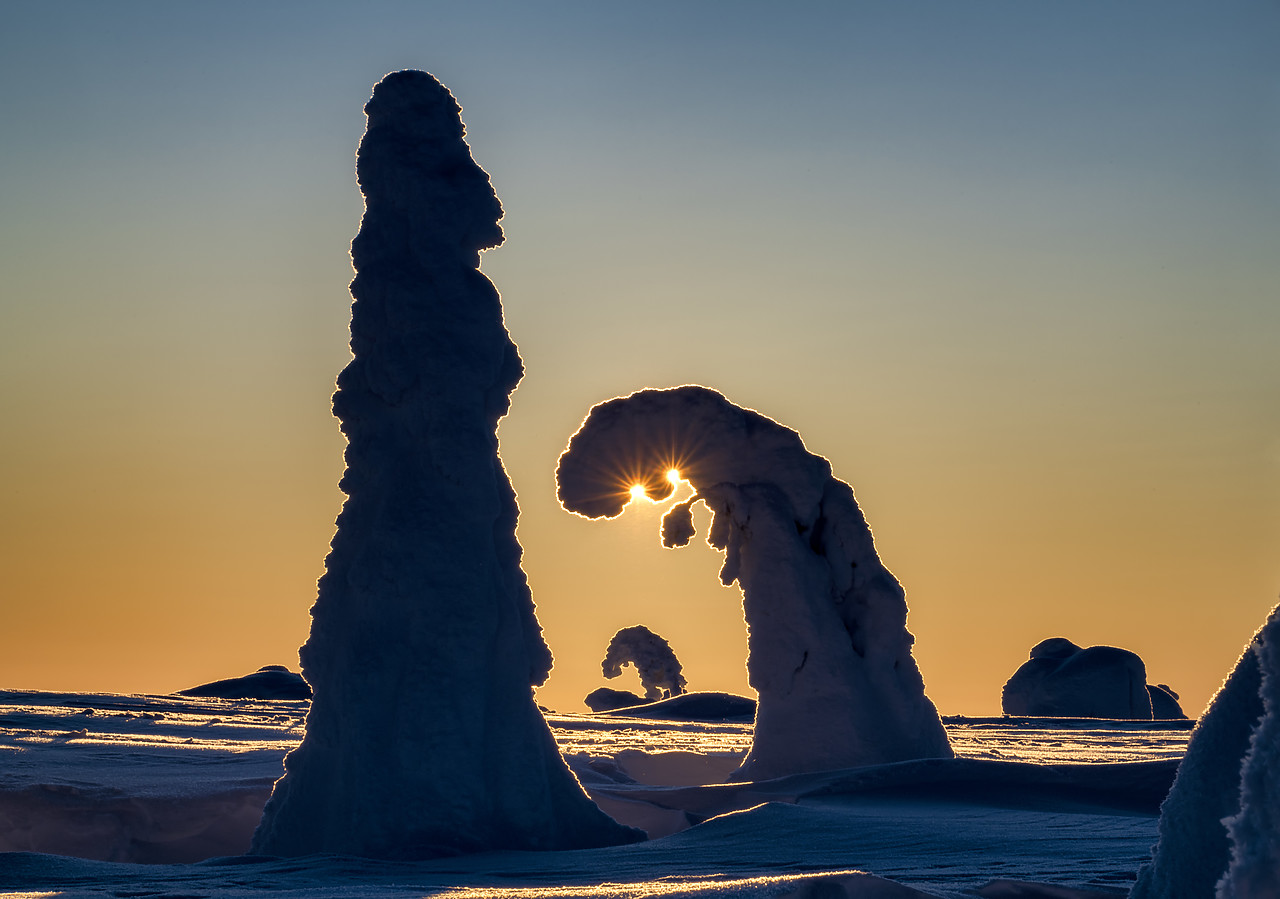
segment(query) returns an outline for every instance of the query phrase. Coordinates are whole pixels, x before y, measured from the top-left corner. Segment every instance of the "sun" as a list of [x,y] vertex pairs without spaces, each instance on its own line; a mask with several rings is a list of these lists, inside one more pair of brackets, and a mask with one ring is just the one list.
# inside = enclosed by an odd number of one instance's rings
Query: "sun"
[[648,495],[645,488],[642,484],[636,484],[631,486],[629,491],[632,499],[639,499],[644,498]]
[[678,469],[672,468],[666,472],[666,478],[672,485],[678,485],[681,481],[681,475]]

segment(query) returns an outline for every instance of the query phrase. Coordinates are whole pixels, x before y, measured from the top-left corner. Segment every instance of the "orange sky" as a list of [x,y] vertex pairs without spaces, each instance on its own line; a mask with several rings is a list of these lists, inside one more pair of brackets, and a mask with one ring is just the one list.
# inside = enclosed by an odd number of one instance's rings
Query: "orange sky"
[[507,245],[484,256],[528,371],[500,432],[503,457],[519,496],[526,567],[556,667],[539,701],[568,710],[603,682],[598,665],[614,630],[642,623],[671,641],[692,688],[745,691],[745,639],[738,592],[717,585],[718,557],[702,545],[663,551],[654,507],[637,506],[612,523],[568,516],[554,501],[554,462],[591,404],[647,386],[702,383],[795,429],[855,489],[885,562],[904,584],[926,689],[944,714],[998,714],[1000,687],[1037,641],[1053,636],[1130,648],[1197,713],[1280,593],[1280,313],[1277,10],[1259,2],[1222,10],[1152,1],[1120,9],[929,3],[908,15],[893,3],[866,3],[814,17],[760,5],[723,19],[714,9],[659,5],[639,11],[499,3],[486,11],[307,5],[178,7],[159,15],[150,4],[85,5],[76,15],[23,6],[0,38],[0,112],[13,126],[0,143],[0,407],[6,499],[0,525],[0,687],[162,692],[295,660],[338,507],[342,440],[328,407],[334,378],[347,360],[348,244],[360,221],[352,161],[369,89],[389,68],[429,68],[460,97],[474,150],[505,204]]

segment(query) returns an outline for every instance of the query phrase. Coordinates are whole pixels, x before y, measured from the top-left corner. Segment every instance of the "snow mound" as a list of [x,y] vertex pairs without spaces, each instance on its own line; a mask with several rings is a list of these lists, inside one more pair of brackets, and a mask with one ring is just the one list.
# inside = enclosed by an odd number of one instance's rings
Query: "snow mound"
[[668,720],[708,721],[751,721],[755,715],[757,704],[755,700],[733,694],[711,691],[689,692],[669,699],[608,710],[607,714],[615,716]]
[[232,699],[285,700],[305,700],[312,696],[312,690],[301,675],[290,671],[283,666],[268,665],[251,674],[236,678],[224,679],[177,691],[178,695]]
[[618,709],[644,704],[646,699],[633,692],[602,687],[591,692],[584,699],[584,703],[592,712],[606,712]]
[[1019,716],[1139,719],[1143,720],[1185,718],[1174,694],[1166,685],[1147,685],[1145,664],[1139,656],[1131,651],[1109,646],[1081,647],[1066,638],[1056,637],[1042,641],[1031,649],[1028,660],[1007,681],[1001,693],[1004,714]]
[[749,637],[748,680],[759,696],[753,747],[739,775],[747,779],[953,754],[910,650],[914,639],[906,627],[907,608],[902,588],[877,556],[870,531],[848,484],[833,477],[828,460],[807,451],[798,433],[705,387],[688,385],[664,390],[645,390],[594,406],[560,458],[557,474],[559,500],[567,510],[591,518],[616,517],[638,493],[659,501],[671,497],[678,482],[687,482],[697,492],[668,511],[661,528],[664,546],[685,546],[695,533],[691,506],[701,501],[714,513],[707,542],[727,554],[720,580],[741,585]]
[[642,839],[644,834],[617,824],[594,805],[564,763],[531,694],[552,668],[521,563],[515,495],[498,455],[496,427],[523,372],[517,349],[505,329],[498,291],[478,269],[481,251],[502,243],[502,208],[485,172],[472,160],[457,102],[445,87],[424,71],[401,71],[384,77],[365,107],[368,125],[357,156],[357,175],[365,200],[365,214],[352,246],[351,361],[340,374],[332,406],[348,442],[341,488],[347,494],[312,612],[312,631],[299,656],[314,695],[302,744],[289,754],[253,841],[254,853],[285,856],[332,853],[388,859],[419,859],[485,850],[598,847]]

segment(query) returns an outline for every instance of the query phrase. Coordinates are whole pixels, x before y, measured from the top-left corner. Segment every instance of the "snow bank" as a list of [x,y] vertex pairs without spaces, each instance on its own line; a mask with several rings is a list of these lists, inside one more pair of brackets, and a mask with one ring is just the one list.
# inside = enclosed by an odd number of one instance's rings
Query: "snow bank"
[[367,207],[353,245],[351,363],[340,373],[333,406],[348,442],[342,488],[347,495],[313,610],[310,637],[300,652],[305,676],[315,691],[303,743],[288,756],[253,842],[253,852],[274,855],[334,853],[381,858],[421,858],[500,848],[541,849],[600,846],[636,840],[643,834],[616,824],[590,801],[565,765],[530,691],[545,680],[551,667],[521,563],[515,495],[498,456],[496,427],[522,374],[522,364],[504,326],[499,294],[478,268],[481,251],[502,243],[501,206],[484,171],[472,160],[455,98],[424,71],[401,71],[382,79],[365,108],[369,123],[358,154],[357,174]]
[[1165,685],[1148,686],[1145,664],[1139,656],[1131,651],[1109,646],[1080,647],[1066,638],[1056,637],[1042,641],[1031,649],[1028,661],[1022,664],[1002,688],[1002,706],[1005,714],[1020,716],[1070,717],[1127,719],[1184,718],[1175,694]]
[[640,624],[621,629],[611,639],[602,662],[602,672],[607,679],[621,676],[623,666],[630,664],[636,668],[645,692],[645,699],[651,701],[679,695],[685,692],[687,684],[682,674],[682,667],[667,641]]
[[[1130,899],[1203,899],[1214,894],[1218,881],[1226,876],[1222,897],[1278,896],[1274,878],[1271,891],[1235,890],[1236,863],[1241,863],[1241,879],[1251,879],[1258,859],[1272,858],[1271,877],[1275,877],[1276,842],[1280,834],[1276,827],[1276,704],[1266,707],[1267,719],[1260,724],[1264,710],[1262,655],[1268,667],[1277,664],[1273,648],[1280,643],[1280,607],[1254,637],[1194,729],[1174,783],[1160,810],[1159,838],[1150,861],[1141,868]],[[1268,668],[1267,697],[1274,702],[1276,667]],[[1223,820],[1231,820],[1230,835]],[[1242,761],[1245,786],[1242,794]]]
[[623,749],[614,756],[614,763],[632,780],[640,784],[671,786],[688,786],[723,783],[741,765],[742,756],[735,753],[711,753],[676,750],[660,752],[650,752],[634,749]]
[[220,856],[245,854],[271,788],[270,781],[203,793],[171,795],[138,794],[114,788],[41,785],[12,791],[0,790],[0,852],[42,852],[108,861],[143,863],[185,863]]
[[638,490],[659,501],[673,495],[673,469],[697,491],[693,497],[674,506],[663,520],[662,535],[666,547],[685,546],[694,535],[692,505],[702,501],[714,514],[707,542],[726,553],[721,582],[741,584],[749,636],[748,680],[759,696],[753,747],[739,774],[746,779],[953,754],[912,655],[903,590],[877,556],[869,529],[848,484],[833,478],[828,460],[807,451],[797,433],[706,388],[693,385],[664,390],[646,390],[594,406],[562,456],[557,471],[558,495],[565,509],[591,518],[616,517]]

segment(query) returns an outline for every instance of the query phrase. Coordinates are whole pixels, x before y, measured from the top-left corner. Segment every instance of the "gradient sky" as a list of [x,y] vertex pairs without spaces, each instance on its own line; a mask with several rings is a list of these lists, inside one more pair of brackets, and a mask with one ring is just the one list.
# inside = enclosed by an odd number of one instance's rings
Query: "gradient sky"
[[560,511],[554,496],[555,459],[592,403],[644,387],[701,382],[796,429],[855,489],[885,562],[904,584],[926,689],[944,714],[998,714],[1001,686],[1037,641],[1053,636],[1130,648],[1198,714],[1280,592],[1280,10],[1274,2],[1125,2],[567,3],[7,2],[0,40],[0,468],[7,479],[0,530],[0,688],[163,692],[296,659],[341,498],[342,438],[328,408],[335,376],[347,361],[349,246],[362,212],[353,164],[370,87],[387,71],[411,66],[434,72],[459,98],[473,151],[505,204],[507,244],[483,257],[528,370],[500,432],[502,454],[520,499],[525,565],[556,666],[540,702],[580,710],[614,630],[642,623],[670,641],[693,689],[747,690],[739,592],[718,586],[719,558],[704,546],[662,550],[656,508],[638,506],[614,522],[588,522]]

